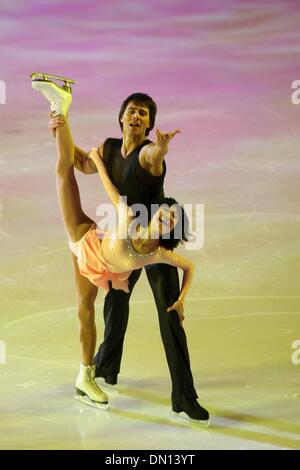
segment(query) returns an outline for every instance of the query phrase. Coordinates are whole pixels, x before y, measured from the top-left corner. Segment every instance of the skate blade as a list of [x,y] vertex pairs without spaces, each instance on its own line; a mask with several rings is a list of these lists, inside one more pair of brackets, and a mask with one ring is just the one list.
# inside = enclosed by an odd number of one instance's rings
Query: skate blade
[[73,398],[85,404],[86,405],[99,409],[106,410],[108,410],[110,406],[109,403],[98,403],[91,400],[85,395],[83,396],[77,394],[73,396],[75,397]]
[[30,75],[30,76],[33,82],[35,80],[48,81],[49,78],[57,80],[64,81],[67,85],[71,83],[71,84],[75,84],[77,83],[75,80],[60,76],[58,76],[50,74],[35,72]]
[[179,413],[172,411],[171,418],[172,419],[179,422],[188,424],[192,424],[197,425],[203,427],[209,427],[210,423],[209,419],[207,420],[199,420],[190,418],[185,412],[181,412]]

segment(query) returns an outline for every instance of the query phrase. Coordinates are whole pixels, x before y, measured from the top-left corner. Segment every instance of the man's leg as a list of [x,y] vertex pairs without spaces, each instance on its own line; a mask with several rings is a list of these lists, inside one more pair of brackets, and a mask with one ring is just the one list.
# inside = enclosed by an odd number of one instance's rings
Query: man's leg
[[129,300],[135,284],[140,276],[142,269],[133,271],[129,278],[129,293],[111,288],[105,297],[104,310],[104,317],[105,325],[104,340],[100,346],[94,360],[96,367],[96,377],[104,377],[108,383],[113,385],[117,383],[117,376],[120,370],[120,366],[122,355],[125,332],[127,328],[129,311]]
[[172,381],[172,408],[175,413],[179,413],[183,412],[188,418],[206,425],[208,423],[209,413],[197,401],[197,394],[194,387],[192,374],[190,368],[190,363],[186,337],[184,330],[180,325],[179,317],[176,311],[166,312],[167,308],[177,300],[179,295],[179,281],[177,269],[171,266],[164,264],[158,264],[146,267],[147,276],[154,295],[159,317],[160,329]]
[[172,405],[186,401],[192,402],[198,397],[194,387],[192,374],[190,368],[190,362],[185,331],[180,325],[179,318],[176,311],[166,312],[167,308],[175,302],[179,296],[179,281],[177,268],[164,264],[151,265],[146,267],[146,272],[155,300],[159,316],[160,330],[164,346],[172,381]]

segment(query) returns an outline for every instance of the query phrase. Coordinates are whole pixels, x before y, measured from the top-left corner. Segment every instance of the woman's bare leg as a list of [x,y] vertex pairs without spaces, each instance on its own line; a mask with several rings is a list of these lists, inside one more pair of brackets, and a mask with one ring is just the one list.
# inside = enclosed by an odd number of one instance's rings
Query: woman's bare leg
[[80,325],[81,361],[80,369],[76,381],[76,398],[90,405],[106,409],[109,407],[107,395],[99,388],[95,381],[95,366],[93,366],[93,360],[96,344],[96,336],[95,313],[94,304],[98,292],[98,288],[92,284],[89,280],[80,274],[76,257],[72,252],[72,257],[74,272],[74,276],[78,300],[78,314]]
[[67,235],[70,241],[75,242],[81,239],[89,229],[94,222],[83,212],[81,205],[79,190],[74,173],[74,145],[67,119],[65,117],[65,125],[56,129],[57,162],[56,169],[57,190],[61,213]]
[[94,306],[98,291],[98,288],[86,278],[80,274],[78,266],[77,259],[73,253],[72,256],[74,277],[77,295],[78,312],[78,316],[80,324],[81,361],[85,365],[92,365],[96,346],[96,335],[95,312]]

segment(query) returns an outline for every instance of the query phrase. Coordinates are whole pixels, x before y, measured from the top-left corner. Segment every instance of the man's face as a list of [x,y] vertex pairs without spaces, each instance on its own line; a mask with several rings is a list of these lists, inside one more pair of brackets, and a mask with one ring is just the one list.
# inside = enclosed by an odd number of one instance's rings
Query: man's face
[[148,107],[140,104],[137,104],[132,101],[128,103],[128,104],[121,119],[123,126],[123,134],[134,136],[138,136],[142,135],[145,136],[147,130],[150,125],[150,119]]

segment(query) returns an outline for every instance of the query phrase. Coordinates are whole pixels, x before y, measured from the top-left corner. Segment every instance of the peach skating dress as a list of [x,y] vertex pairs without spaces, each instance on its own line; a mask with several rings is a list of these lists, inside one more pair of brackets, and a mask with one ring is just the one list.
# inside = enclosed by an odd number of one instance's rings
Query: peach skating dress
[[152,253],[146,254],[139,254],[133,248],[129,239],[122,239],[116,236],[116,232],[109,233],[99,229],[96,224],[93,224],[87,233],[77,242],[69,242],[70,248],[77,258],[80,273],[87,278],[95,285],[104,289],[106,295],[109,290],[108,281],[112,281],[112,288],[129,292],[128,279],[132,271],[141,268],[146,265],[161,262],[160,247]]

